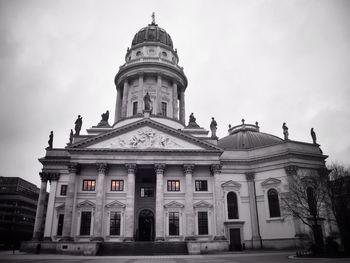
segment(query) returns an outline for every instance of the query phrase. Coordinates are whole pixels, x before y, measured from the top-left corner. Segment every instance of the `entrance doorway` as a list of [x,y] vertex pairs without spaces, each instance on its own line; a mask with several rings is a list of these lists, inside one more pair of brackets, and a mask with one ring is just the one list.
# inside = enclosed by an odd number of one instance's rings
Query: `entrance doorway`
[[144,209],[139,213],[138,232],[138,240],[141,241],[153,241],[154,239],[154,215],[152,211],[148,209]]
[[240,233],[240,229],[238,228],[232,228],[229,230],[230,236],[230,250],[238,251],[242,250],[241,237]]

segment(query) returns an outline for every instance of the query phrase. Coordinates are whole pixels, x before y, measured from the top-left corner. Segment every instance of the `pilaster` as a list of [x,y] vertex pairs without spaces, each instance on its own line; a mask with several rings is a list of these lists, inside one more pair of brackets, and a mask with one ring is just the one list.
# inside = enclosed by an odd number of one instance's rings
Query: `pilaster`
[[186,183],[185,202],[185,208],[186,228],[185,239],[186,239],[190,240],[194,238],[195,232],[195,217],[193,205],[193,171],[196,165],[192,164],[185,164],[183,168],[184,168],[185,178]]
[[65,203],[64,219],[63,226],[62,240],[65,241],[69,241],[73,239],[71,232],[72,228],[73,208],[75,194],[75,190],[76,178],[80,167],[78,163],[70,163],[68,166],[69,176],[69,180],[66,198]]
[[92,240],[97,241],[104,241],[102,230],[102,225],[104,221],[103,218],[104,207],[105,197],[105,189],[104,185],[105,177],[107,170],[108,166],[107,163],[97,163],[96,166],[98,174],[96,188],[96,206],[94,216],[93,238]]
[[164,189],[163,184],[164,186],[163,178],[164,174],[165,164],[155,164],[156,176],[156,220],[155,224],[156,236],[156,241],[160,241],[164,240],[164,196],[163,191],[164,193]]
[[156,110],[155,112],[160,115],[162,114],[161,103],[161,96],[162,80],[162,76],[160,72],[158,72],[157,75],[157,88],[156,93],[157,91],[156,98],[156,103],[155,103],[157,108],[154,110]]
[[178,95],[177,88],[177,84],[174,80],[172,87],[173,87],[173,118],[175,119],[179,119],[178,112]]
[[129,85],[128,84],[128,80],[126,80],[128,79],[124,80],[123,89],[122,106],[122,112],[121,117],[123,118],[127,117],[127,112],[128,96],[128,89]]
[[144,77],[143,73],[140,73],[139,76],[139,90],[138,107],[137,111],[138,113],[142,113],[142,112],[144,108],[143,102],[144,92],[144,85],[143,83]]
[[185,97],[184,90],[181,90],[180,93],[180,110],[179,108],[180,112],[180,122],[184,124],[185,124]]
[[43,233],[44,216],[45,206],[46,192],[47,186],[47,182],[49,178],[49,173],[43,172],[40,173],[41,181],[41,185],[40,189],[38,202],[35,220],[33,235],[33,240],[38,241],[42,239]]
[[129,164],[125,164],[125,166],[127,170],[127,196],[125,212],[125,241],[133,241],[134,239],[134,216],[135,194],[135,180],[136,164],[132,163],[127,163]]
[[215,199],[214,214],[216,215],[215,220],[216,220],[215,239],[217,240],[221,240],[225,239],[224,226],[224,202],[222,190],[221,185],[220,175],[221,173],[222,165],[218,164],[215,164],[210,167],[212,175],[214,176],[214,201]]
[[115,122],[119,121],[121,117],[122,100],[121,94],[121,90],[117,90],[116,102],[115,115]]

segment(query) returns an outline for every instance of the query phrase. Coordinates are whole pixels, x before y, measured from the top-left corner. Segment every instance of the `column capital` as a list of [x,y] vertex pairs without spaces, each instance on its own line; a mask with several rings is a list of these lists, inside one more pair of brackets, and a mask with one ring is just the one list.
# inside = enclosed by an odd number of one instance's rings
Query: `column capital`
[[50,182],[53,181],[58,181],[60,177],[60,173],[49,173],[49,178]]
[[156,174],[163,174],[165,169],[165,166],[167,165],[163,164],[155,164],[155,168]]
[[80,169],[80,167],[79,163],[73,162],[71,163],[69,163],[68,168],[69,173],[73,173],[78,174]]
[[127,170],[128,174],[131,173],[135,173],[137,168],[136,164],[134,163],[129,163],[125,164],[125,166]]
[[39,174],[42,182],[47,182],[50,178],[50,176],[48,172],[40,172]]
[[220,164],[214,164],[210,166],[211,173],[214,175],[214,174],[218,174],[221,173],[222,165]]
[[187,174],[192,174],[195,167],[195,165],[193,164],[184,164],[183,169],[184,169],[184,173]]
[[245,173],[246,179],[249,183],[249,181],[254,181],[255,179],[255,173],[253,172],[248,172],[250,173]]
[[287,176],[293,176],[297,174],[298,167],[294,165],[290,165],[285,167],[284,168],[287,174]]
[[107,172],[108,168],[108,164],[106,163],[96,163],[96,167],[99,174],[101,173],[104,174]]

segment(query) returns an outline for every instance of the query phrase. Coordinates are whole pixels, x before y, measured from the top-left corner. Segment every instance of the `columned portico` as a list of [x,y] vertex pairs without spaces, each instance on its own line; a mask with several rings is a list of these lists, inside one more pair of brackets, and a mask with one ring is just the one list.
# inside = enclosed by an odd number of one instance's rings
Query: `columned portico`
[[160,241],[164,240],[164,193],[163,195],[164,189],[164,184],[163,180],[164,174],[165,164],[155,164],[156,176],[156,237],[155,241]]
[[36,213],[34,229],[33,234],[33,240],[37,240],[35,241],[41,240],[43,233],[44,216],[45,204],[46,192],[47,186],[47,182],[49,178],[49,174],[44,172],[40,172],[41,181],[41,185],[39,195],[38,204]]
[[215,188],[214,190],[215,206],[214,206],[216,218],[216,228],[215,239],[219,240],[224,239],[225,239],[224,228],[224,203],[221,185],[220,176],[222,166],[220,164],[216,164],[211,166],[211,171],[214,177],[214,182]]
[[53,221],[54,205],[57,188],[57,182],[60,178],[60,174],[58,173],[49,173],[50,188],[50,192],[49,197],[47,209],[45,223],[44,236],[44,240],[47,240],[51,241],[51,230]]
[[125,236],[124,240],[127,241],[133,241],[134,239],[134,216],[135,210],[134,212],[135,200],[135,180],[136,164],[130,163],[129,164],[125,164],[127,171],[127,192],[126,196],[127,198],[126,202],[125,215]]
[[62,239],[64,241],[68,241],[73,239],[71,232],[72,232],[72,226],[73,210],[75,191],[76,179],[79,169],[79,164],[77,163],[70,163],[68,167],[69,175],[69,180],[66,199],[65,200],[65,206],[64,215]]
[[192,180],[193,176],[193,172],[195,165],[191,164],[185,164],[184,167],[185,178],[186,182],[185,203],[186,224],[185,231],[186,231],[185,235],[186,235],[185,239],[192,239],[195,234],[195,226],[194,217],[195,219],[193,204],[193,185]]
[[261,239],[258,222],[257,205],[256,201],[255,180],[255,173],[246,173],[246,178],[248,185],[249,206],[250,210],[251,225],[252,231],[252,248],[261,248],[262,246]]
[[96,189],[96,205],[94,217],[93,238],[92,240],[97,241],[103,241],[104,239],[102,236],[102,227],[103,217],[105,198],[104,183],[105,179],[105,175],[108,167],[106,163],[97,163],[96,166],[98,173]]

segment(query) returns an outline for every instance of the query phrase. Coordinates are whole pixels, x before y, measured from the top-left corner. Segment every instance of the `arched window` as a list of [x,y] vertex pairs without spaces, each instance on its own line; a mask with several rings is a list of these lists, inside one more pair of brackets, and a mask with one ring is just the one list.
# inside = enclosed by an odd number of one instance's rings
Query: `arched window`
[[236,193],[232,192],[229,192],[227,195],[227,203],[228,215],[228,219],[238,219],[238,208],[237,197]]
[[269,209],[270,217],[280,217],[280,209],[278,193],[275,189],[270,189],[267,194],[268,198]]
[[316,205],[316,201],[314,193],[314,189],[312,187],[308,187],[306,191],[307,195],[308,204],[310,213],[310,215],[315,216],[316,216],[317,212]]

